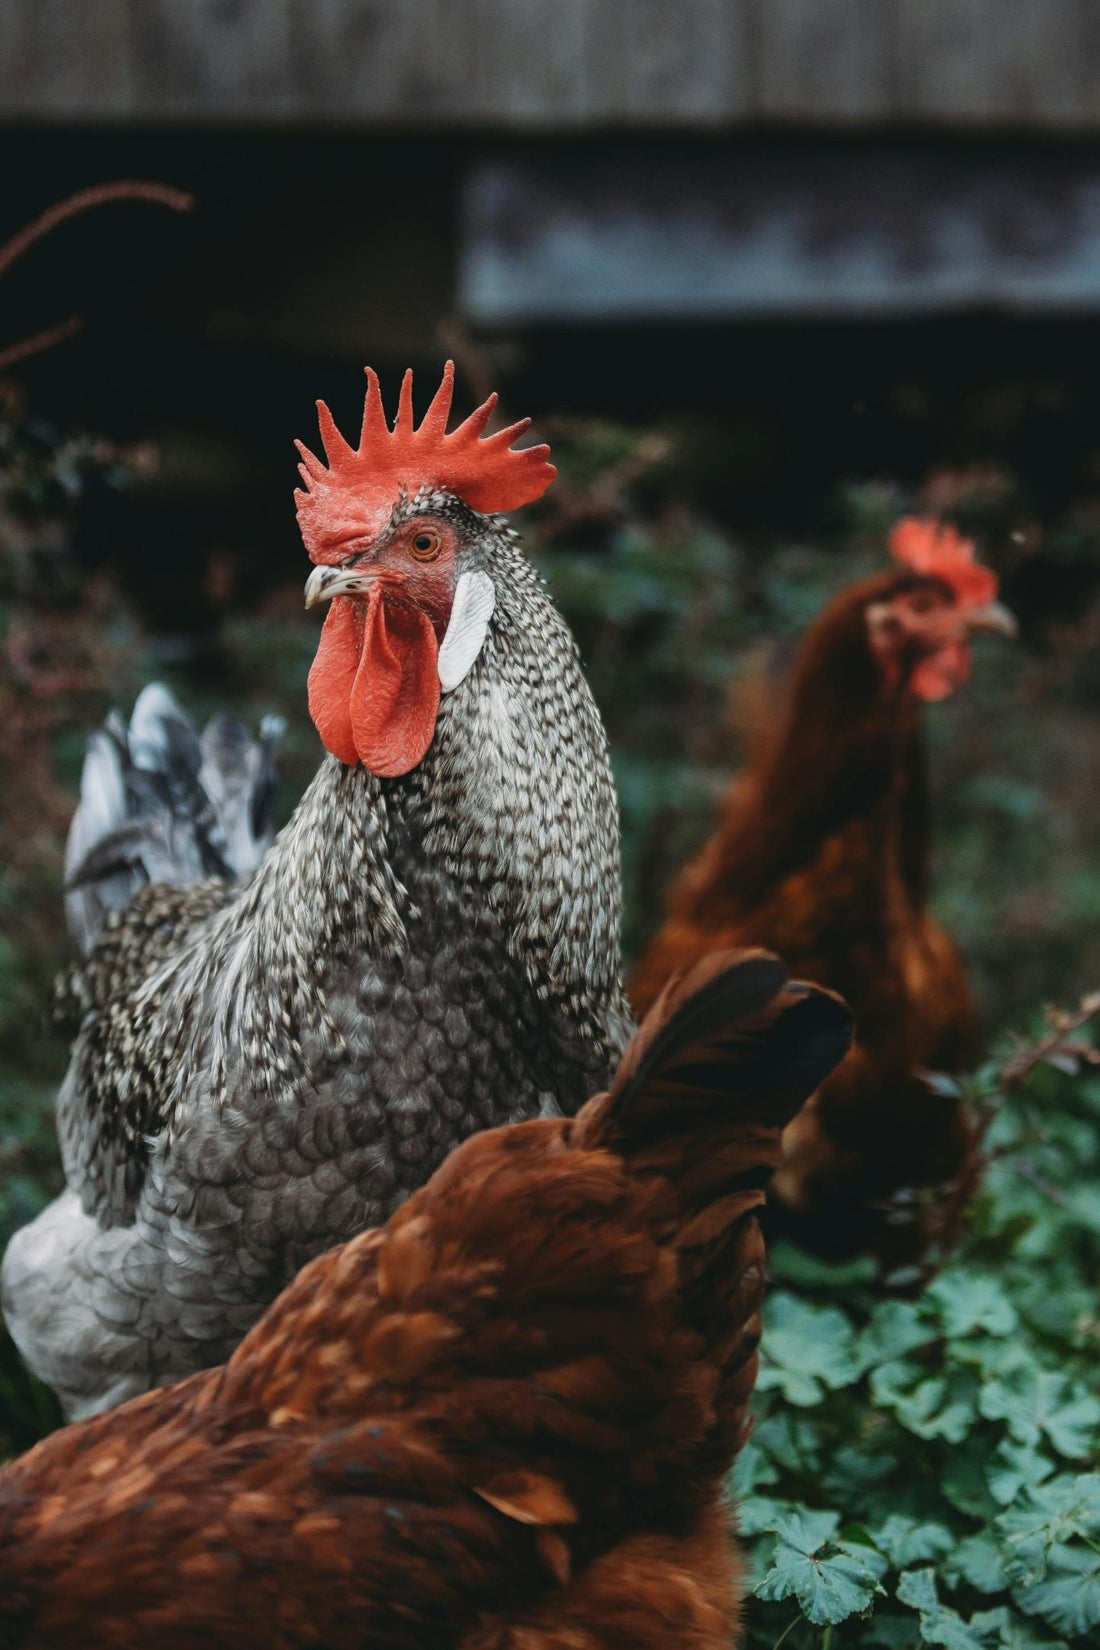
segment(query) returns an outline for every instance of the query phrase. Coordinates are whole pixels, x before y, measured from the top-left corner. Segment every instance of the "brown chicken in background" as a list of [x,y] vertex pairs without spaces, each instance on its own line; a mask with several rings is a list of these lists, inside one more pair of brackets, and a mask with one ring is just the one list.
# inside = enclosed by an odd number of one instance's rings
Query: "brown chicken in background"
[[826,1258],[874,1249],[885,1273],[899,1281],[965,1203],[975,1174],[971,1132],[958,1101],[933,1091],[922,1074],[964,1070],[973,1058],[974,1010],[963,964],[951,940],[929,914],[929,815],[922,705],[951,694],[969,676],[971,632],[986,629],[1014,632],[1012,616],[996,601],[996,576],[974,561],[972,546],[948,527],[911,518],[897,525],[890,544],[898,567],[839,593],[810,630],[800,648],[777,720],[726,801],[718,827],[674,884],[667,921],[644,952],[630,985],[634,1006],[643,1013],[671,974],[711,951],[734,945],[766,945],[778,951],[795,973],[842,992],[857,1017],[853,1051],[785,1132],[783,1163],[772,1185],[775,1227]]
[[480,1134],[461,1146],[385,1225],[312,1261],[253,1329],[226,1365],[54,1434],[0,1475],[0,1646],[123,1650],[324,1645],[327,1650],[568,1649],[727,1650],[737,1617],[737,1582],[721,1485],[743,1438],[756,1368],[765,1259],[757,1217],[786,1122],[850,1046],[850,1015],[833,995],[789,981],[782,963],[762,952],[709,958],[662,998],[628,1048],[610,1087],[572,1119],[541,1119]]

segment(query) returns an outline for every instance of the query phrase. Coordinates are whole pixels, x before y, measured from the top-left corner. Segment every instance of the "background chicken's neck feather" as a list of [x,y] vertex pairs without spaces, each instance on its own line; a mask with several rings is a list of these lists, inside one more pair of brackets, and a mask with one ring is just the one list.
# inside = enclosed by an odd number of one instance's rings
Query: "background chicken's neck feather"
[[[729,892],[730,916],[741,917],[781,881],[804,872],[828,854],[838,888],[857,879],[870,905],[888,920],[889,902],[902,893],[910,908],[922,908],[928,895],[929,860],[926,752],[919,704],[904,683],[887,684],[869,646],[865,616],[868,603],[891,588],[892,574],[862,583],[835,601],[802,644],[775,731],[729,798],[721,827],[684,880],[690,914],[712,922],[715,879]],[[707,890],[709,912],[690,908],[696,890]]]

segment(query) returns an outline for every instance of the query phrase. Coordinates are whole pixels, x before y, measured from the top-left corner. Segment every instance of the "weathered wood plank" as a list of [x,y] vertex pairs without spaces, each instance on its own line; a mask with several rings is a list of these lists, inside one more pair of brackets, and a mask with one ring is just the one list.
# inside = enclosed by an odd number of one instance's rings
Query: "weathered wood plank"
[[992,36],[993,79],[1000,92],[997,105],[1013,123],[1095,128],[1100,121],[1100,7],[1092,0],[1004,0],[998,9]]
[[251,118],[289,113],[300,107],[290,46],[290,15],[296,0],[159,0],[134,0],[134,99],[136,112],[155,119],[165,114]]
[[1100,121],[1100,9],[1093,0],[897,0],[899,75],[897,113],[914,119],[978,125],[1096,128]]
[[308,10],[296,3],[292,23],[293,56],[299,72],[296,105],[307,116],[365,126],[389,120],[429,126],[453,117],[467,118],[476,100],[474,90],[476,47],[470,0],[316,0]]
[[854,121],[886,116],[892,111],[894,72],[894,5],[890,0],[770,0],[756,0],[757,67],[756,111],[772,118]]
[[897,114],[917,119],[987,120],[996,108],[997,94],[992,72],[992,39],[998,0],[895,0],[898,36]]
[[308,12],[296,5],[291,16],[291,48],[296,70],[296,102],[301,111],[314,111],[324,119],[346,119],[367,122],[400,112],[406,96],[403,79],[407,63],[415,53],[413,34],[416,23],[416,8],[400,0],[314,0]]
[[131,0],[96,0],[95,6],[74,7],[73,0],[0,0],[0,110],[12,113],[62,115],[89,107],[102,114],[124,114],[132,101]]
[[279,120],[371,126],[472,126],[571,130],[614,125],[712,128],[758,118],[848,125],[899,120],[928,124],[1100,131],[1100,0],[554,0],[398,0],[0,0],[0,119]]
[[601,0],[555,0],[552,8],[542,0],[473,0],[472,20],[476,41],[476,97],[468,112],[471,119],[534,127],[577,127],[600,101],[598,88],[592,84],[592,65],[586,52],[589,5],[598,5]]
[[697,123],[718,124],[742,118],[749,110],[748,30],[753,0],[692,0],[671,6],[666,0],[599,0],[590,6],[587,46],[591,114],[598,119],[621,117],[637,125],[677,123],[688,105]]

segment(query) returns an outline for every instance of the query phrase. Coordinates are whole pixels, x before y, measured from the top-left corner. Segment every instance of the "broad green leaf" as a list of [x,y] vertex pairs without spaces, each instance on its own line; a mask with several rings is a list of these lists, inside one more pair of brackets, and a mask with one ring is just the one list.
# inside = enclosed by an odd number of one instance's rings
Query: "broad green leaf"
[[734,1522],[738,1533],[746,1537],[751,1537],[766,1531],[775,1531],[783,1520],[799,1510],[789,1501],[766,1496],[752,1495],[736,1501],[734,1507]]
[[978,1382],[968,1370],[954,1369],[945,1375],[923,1376],[918,1365],[903,1360],[872,1371],[871,1392],[876,1402],[892,1410],[904,1427],[924,1439],[942,1438],[951,1443],[960,1443],[970,1431],[977,1416]]
[[1100,1535],[1100,1473],[1078,1475],[1064,1475],[1031,1489],[1023,1506],[1011,1508],[997,1519],[995,1527],[1001,1539],[1013,1578],[1025,1585],[1042,1578],[1054,1552],[1077,1537],[1093,1541]]
[[854,1353],[854,1332],[848,1319],[836,1309],[816,1307],[783,1292],[766,1303],[758,1388],[763,1391],[778,1389],[790,1403],[806,1408],[820,1403],[827,1390],[847,1386],[858,1374]]
[[897,1588],[897,1599],[919,1612],[921,1640],[925,1644],[943,1646],[947,1650],[989,1650],[1000,1643],[1000,1622],[978,1617],[968,1623],[957,1611],[939,1601],[934,1570],[930,1569],[905,1571],[900,1577]]
[[877,1307],[869,1323],[858,1338],[855,1355],[861,1371],[903,1358],[906,1354],[934,1339],[936,1331],[916,1303],[907,1301],[886,1301]]
[[1030,1615],[1038,1615],[1058,1630],[1070,1636],[1084,1635],[1100,1624],[1100,1553],[1094,1548],[1080,1546],[1058,1546],[1050,1553],[1048,1570],[1044,1579],[1013,1587],[1013,1597],[1020,1608]]
[[1013,1608],[1004,1605],[992,1610],[975,1613],[971,1618],[971,1626],[978,1630],[997,1630],[1001,1636],[996,1641],[1002,1650],[1069,1650],[1063,1639],[1052,1639],[1034,1624],[1018,1614]]
[[1014,1332],[1018,1323],[1017,1314],[1002,1285],[994,1276],[968,1268],[957,1266],[939,1275],[924,1296],[949,1338],[957,1338],[978,1332],[994,1336],[1007,1336]]
[[1080,1386],[1073,1386],[1064,1376],[1029,1365],[1017,1368],[1007,1376],[995,1378],[983,1387],[979,1400],[981,1414],[990,1419],[1004,1419],[1012,1437],[1024,1445],[1034,1447],[1044,1432],[1060,1453],[1072,1460],[1085,1459],[1095,1447],[1100,1421],[1100,1402]]
[[872,1532],[875,1543],[897,1569],[905,1569],[925,1561],[933,1561],[951,1552],[956,1543],[956,1535],[942,1523],[932,1522],[921,1523],[914,1519],[895,1514]]
[[1055,1471],[1055,1465],[1046,1455],[1031,1447],[1014,1444],[1010,1439],[1003,1439],[990,1459],[986,1469],[987,1482],[994,1499],[1003,1506],[1008,1506],[1016,1499],[1022,1489],[1037,1486]]
[[776,1601],[796,1597],[809,1621],[816,1625],[832,1625],[868,1608],[881,1588],[879,1577],[881,1570],[872,1549],[846,1543],[842,1545],[833,1540],[839,1521],[836,1513],[801,1512],[782,1522],[771,1569],[755,1590],[758,1598]]
[[822,1440],[820,1432],[801,1411],[790,1412],[780,1409],[777,1413],[770,1415],[758,1422],[753,1432],[753,1441],[767,1458],[801,1477],[816,1477],[821,1470]]
[[917,1610],[924,1611],[935,1609],[938,1605],[938,1596],[934,1571],[930,1567],[905,1572],[899,1577],[897,1596],[900,1601]]
[[774,1484],[779,1476],[777,1468],[760,1447],[755,1438],[751,1437],[744,1445],[735,1461],[730,1477],[730,1489],[735,1498],[742,1499],[762,1484]]
[[964,1581],[981,1593],[994,1594],[1005,1590],[1008,1580],[1002,1556],[995,1540],[985,1531],[958,1540],[945,1554],[942,1572],[948,1582]]

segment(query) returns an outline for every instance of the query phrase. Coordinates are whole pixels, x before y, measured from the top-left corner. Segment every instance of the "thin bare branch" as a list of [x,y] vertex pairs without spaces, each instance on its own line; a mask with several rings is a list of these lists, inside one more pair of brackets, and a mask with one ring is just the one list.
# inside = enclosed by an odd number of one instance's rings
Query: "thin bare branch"
[[1083,997],[1076,1011],[1048,1011],[1050,1030],[1033,1045],[1022,1050],[1008,1060],[1001,1070],[1000,1079],[1002,1087],[1007,1089],[1020,1083],[1042,1062],[1062,1050],[1075,1032],[1100,1013],[1100,991],[1095,991]]
[[35,244],[63,222],[84,212],[114,201],[141,201],[165,206],[177,212],[188,212],[194,205],[194,197],[188,192],[168,185],[136,180],[123,180],[111,183],[93,186],[77,192],[50,207],[0,247],[0,277]]
[[[0,247],[0,278],[33,246],[61,223],[88,210],[114,201],[138,201],[165,206],[177,212],[189,211],[194,206],[194,197],[184,190],[157,183],[132,180],[123,180],[83,189],[50,207]],[[73,336],[83,325],[82,319],[74,315],[66,321],[0,350],[0,372]]]
[[0,373],[4,372],[21,361],[68,339],[81,330],[84,324],[83,319],[74,315],[64,322],[51,327],[0,350]]

